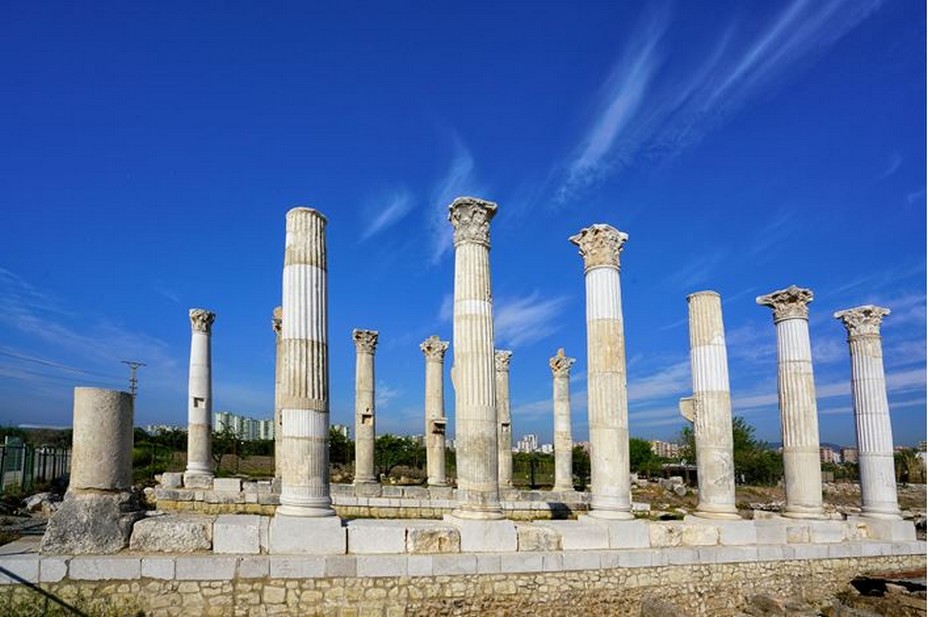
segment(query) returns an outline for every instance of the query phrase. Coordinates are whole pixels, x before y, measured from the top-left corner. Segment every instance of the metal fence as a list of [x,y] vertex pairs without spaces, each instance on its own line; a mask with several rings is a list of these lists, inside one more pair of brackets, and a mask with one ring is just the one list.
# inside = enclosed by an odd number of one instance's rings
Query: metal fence
[[53,481],[70,473],[71,450],[49,446],[32,447],[21,443],[8,443],[0,445],[0,492],[16,487],[25,490],[31,489],[35,484]]

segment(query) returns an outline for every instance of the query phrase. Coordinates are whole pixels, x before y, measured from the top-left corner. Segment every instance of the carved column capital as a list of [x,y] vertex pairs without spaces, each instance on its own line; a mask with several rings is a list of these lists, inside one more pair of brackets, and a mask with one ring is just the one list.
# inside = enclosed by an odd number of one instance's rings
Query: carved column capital
[[628,238],[628,234],[622,232],[607,224],[595,224],[582,230],[577,234],[570,237],[569,241],[579,247],[579,254],[584,258],[585,271],[598,267],[611,267],[620,270],[620,254]]
[[354,329],[352,333],[352,337],[355,343],[357,352],[364,352],[374,354],[378,340],[379,332],[372,330]]
[[510,366],[512,351],[508,350],[495,350],[495,364],[497,372],[508,372]]
[[490,248],[489,233],[489,223],[496,213],[498,207],[495,203],[472,197],[457,197],[449,207],[449,220],[452,224],[454,229],[454,246],[464,243],[476,243]]
[[206,334],[210,334],[212,325],[215,320],[216,314],[205,309],[195,308],[189,310],[189,316],[191,323],[192,331],[206,332]]
[[563,348],[558,348],[556,355],[549,359],[549,365],[552,371],[553,376],[557,377],[561,377],[569,375],[570,368],[575,363],[576,359],[567,357]]
[[432,361],[442,362],[444,358],[445,353],[449,347],[450,343],[447,341],[441,341],[437,335],[431,335],[420,344],[420,349],[424,354],[427,360]]
[[890,309],[873,305],[867,305],[835,312],[833,316],[844,324],[848,332],[848,339],[867,337],[879,337],[881,324],[884,316],[890,314]]
[[808,319],[809,310],[808,305],[814,298],[811,289],[801,288],[793,285],[785,289],[778,290],[756,298],[757,304],[772,308],[774,323],[788,319]]
[[279,338],[282,332],[282,307],[279,306],[273,309],[272,316],[272,327],[274,331]]

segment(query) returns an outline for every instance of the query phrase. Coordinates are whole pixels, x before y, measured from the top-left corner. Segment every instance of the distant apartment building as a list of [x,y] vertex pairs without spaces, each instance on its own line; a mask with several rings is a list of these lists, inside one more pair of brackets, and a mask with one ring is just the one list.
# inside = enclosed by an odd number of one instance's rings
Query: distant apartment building
[[347,439],[350,439],[350,429],[347,425],[337,424],[332,424],[331,427],[332,430],[337,433],[340,434]]
[[539,451],[545,454],[552,454],[554,451],[554,445],[550,443],[545,443],[540,445]]
[[842,448],[840,452],[841,460],[846,463],[858,463],[858,452],[857,448],[850,447]]
[[187,432],[187,426],[177,426],[162,424],[151,424],[143,426],[143,430],[150,435],[155,435],[177,431]]
[[273,440],[275,435],[275,428],[273,419],[257,419],[227,412],[214,412],[213,417],[213,432],[224,432],[228,431],[244,441],[267,440]]
[[537,434],[526,434],[516,444],[514,450],[517,452],[528,453],[538,451],[538,438]]
[[680,445],[676,443],[662,441],[660,440],[651,440],[650,442],[651,449],[654,454],[659,457],[671,459],[679,458],[680,454]]
[[825,446],[819,448],[820,454],[820,459],[822,463],[831,463],[836,464],[841,462],[842,458],[840,453],[836,451],[829,447],[823,447]]

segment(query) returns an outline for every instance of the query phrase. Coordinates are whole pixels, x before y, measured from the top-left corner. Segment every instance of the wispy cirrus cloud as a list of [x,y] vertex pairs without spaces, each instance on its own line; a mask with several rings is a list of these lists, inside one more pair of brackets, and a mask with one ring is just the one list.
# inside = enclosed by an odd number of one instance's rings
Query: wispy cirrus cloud
[[371,216],[361,235],[361,241],[367,240],[388,228],[403,218],[413,208],[414,202],[411,194],[403,188],[390,193],[376,208],[370,206],[369,210],[378,210],[377,215]]
[[902,157],[897,153],[893,153],[882,173],[877,176],[876,181],[882,180],[894,174],[900,167],[903,161]]
[[630,404],[640,404],[641,402],[683,395],[690,389],[690,363],[688,359],[670,365],[656,372],[643,377],[630,378],[628,385],[628,395]]
[[429,209],[427,223],[431,245],[430,263],[435,264],[453,248],[453,231],[448,219],[448,207],[455,198],[464,195],[478,195],[482,193],[481,186],[477,181],[474,174],[474,160],[470,152],[459,139],[454,138],[454,154],[450,165],[446,173],[437,183],[432,191],[431,200],[432,205]]
[[536,342],[554,333],[559,329],[558,318],[566,304],[568,297],[562,296],[542,300],[542,294],[536,291],[526,296],[511,298],[500,298],[494,308],[494,323],[497,346],[502,347],[508,346],[514,348]]

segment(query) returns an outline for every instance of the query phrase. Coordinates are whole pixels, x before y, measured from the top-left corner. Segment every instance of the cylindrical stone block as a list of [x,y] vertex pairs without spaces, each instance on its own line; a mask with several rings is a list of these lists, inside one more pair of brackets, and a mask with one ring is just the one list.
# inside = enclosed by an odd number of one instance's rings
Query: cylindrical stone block
[[901,518],[897,494],[892,432],[883,362],[880,328],[883,317],[891,312],[888,308],[866,305],[834,313],[834,317],[842,321],[848,332],[848,340],[851,359],[851,374],[852,398],[858,445],[858,459],[862,502],[861,515],[865,517],[897,520]]
[[275,333],[275,375],[274,398],[274,463],[275,479],[280,480],[280,469],[279,462],[281,454],[281,442],[282,432],[280,398],[281,394],[282,354],[281,336],[282,330],[282,307],[277,307],[273,310],[272,317],[272,328]]
[[74,389],[73,432],[69,491],[82,490],[127,491],[132,488],[133,417],[133,397],[130,393],[96,388],[78,387]]
[[329,383],[327,333],[327,275],[325,233],[326,219],[320,212],[309,208],[294,208],[287,213],[282,307],[281,358],[282,371],[280,400],[282,425],[280,466],[281,492],[277,514],[309,517],[332,516],[336,513],[331,505],[328,462],[329,403]]
[[502,489],[512,487],[512,437],[510,391],[510,374],[509,370],[512,352],[508,350],[497,350],[495,354],[496,368],[496,383],[497,411],[499,427],[498,432],[498,470],[499,484]]
[[452,514],[460,518],[491,519],[503,518],[499,498],[498,465],[498,427],[496,397],[494,339],[489,260],[489,224],[498,209],[495,203],[469,197],[459,197],[449,206],[449,219],[454,227],[455,267],[453,325],[454,359],[452,374],[455,397],[458,505]]
[[554,357],[550,358],[549,365],[552,371],[553,379],[554,444],[555,456],[555,480],[553,491],[564,491],[573,490],[572,457],[573,448],[569,386],[570,368],[576,359],[567,357],[562,347]]
[[375,432],[375,395],[374,356],[378,338],[378,331],[355,329],[352,334],[356,347],[355,415],[355,467],[354,484],[374,484],[377,480],[374,472]]
[[757,303],[772,308],[777,335],[778,387],[781,421],[786,500],[783,516],[796,518],[824,518],[817,410],[808,324],[808,303],[814,299],[811,290],[792,286],[757,298]]
[[591,494],[590,516],[613,519],[631,519],[631,495],[626,360],[621,296],[619,255],[629,236],[608,225],[596,224],[582,230],[569,241],[578,246],[585,267],[588,373],[588,405],[591,457]]
[[726,347],[720,295],[713,291],[703,291],[688,295],[691,368],[693,391],[696,408],[693,420],[699,489],[696,515],[713,518],[739,519],[735,502],[735,488],[731,402]]
[[448,486],[445,467],[445,450],[446,418],[444,412],[443,379],[444,374],[443,359],[449,343],[433,335],[420,344],[420,349],[424,352],[426,363],[425,388],[425,426],[428,485],[439,487]]
[[191,344],[188,389],[188,450],[185,477],[195,476],[208,477],[213,476],[211,449],[212,424],[211,363],[211,329],[216,315],[208,310],[195,308],[188,311],[191,324]]

